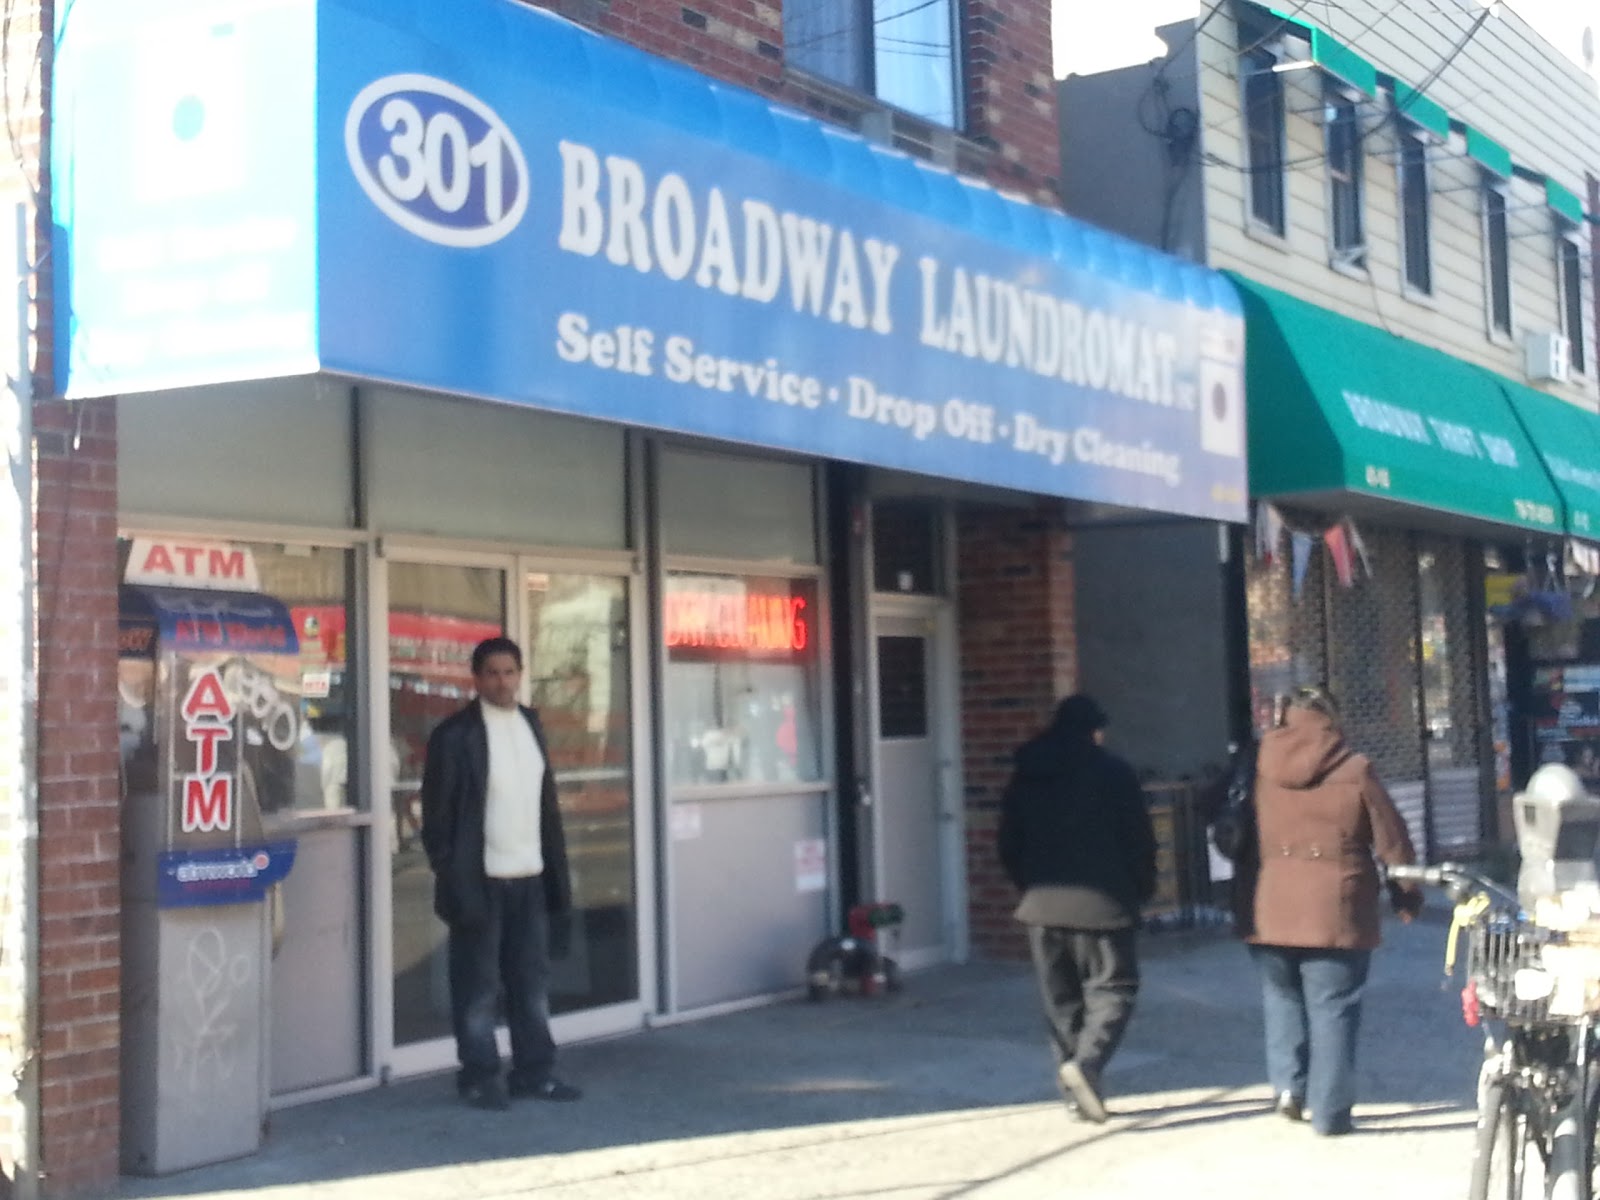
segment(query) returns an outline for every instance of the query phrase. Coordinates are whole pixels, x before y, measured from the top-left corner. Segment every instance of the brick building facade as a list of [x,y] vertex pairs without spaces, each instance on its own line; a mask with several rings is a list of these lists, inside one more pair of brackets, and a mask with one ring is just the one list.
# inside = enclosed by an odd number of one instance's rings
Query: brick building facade
[[[33,258],[35,402],[32,407],[36,496],[38,865],[28,900],[37,902],[36,964],[27,971],[9,920],[0,1006],[18,1090],[1,1102],[4,1165],[17,1190],[61,1197],[104,1187],[118,1172],[120,946],[118,734],[114,687],[117,656],[117,402],[52,399],[52,262],[45,250],[50,222],[43,113],[49,111],[51,2],[46,0],[12,22],[8,47],[13,85],[8,116],[24,179],[38,181],[30,200],[41,236]],[[976,953],[1017,955],[1022,946],[1008,915],[1014,899],[996,873],[992,849],[996,799],[1014,746],[1035,728],[1075,679],[1071,535],[1057,505],[1042,503],[1035,509],[969,507],[960,518],[957,587],[971,942]],[[941,151],[959,169],[1040,204],[1055,205],[1059,161],[1049,57],[1050,5],[1041,0],[1003,6],[988,0],[965,0],[961,11],[964,127]],[[752,0],[683,4],[628,0],[559,0],[551,6],[570,19],[833,122],[918,148],[927,124],[898,113],[889,122],[871,96],[786,68],[781,5]],[[0,818],[7,871],[20,880],[27,865],[24,795],[12,787]],[[28,680],[14,675],[3,682],[11,704],[26,703]],[[28,975],[37,979],[37,1010],[25,1013]],[[29,1015],[39,1035],[26,1045]]]

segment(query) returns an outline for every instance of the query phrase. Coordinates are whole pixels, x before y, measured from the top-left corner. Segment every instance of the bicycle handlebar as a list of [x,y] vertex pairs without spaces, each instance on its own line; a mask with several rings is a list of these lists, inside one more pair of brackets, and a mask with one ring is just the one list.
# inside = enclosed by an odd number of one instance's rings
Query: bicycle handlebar
[[1400,883],[1411,882],[1430,887],[1468,887],[1490,893],[1503,901],[1520,908],[1520,902],[1515,894],[1496,882],[1467,867],[1453,863],[1441,863],[1430,866],[1416,865],[1388,866],[1383,873],[1388,881]]

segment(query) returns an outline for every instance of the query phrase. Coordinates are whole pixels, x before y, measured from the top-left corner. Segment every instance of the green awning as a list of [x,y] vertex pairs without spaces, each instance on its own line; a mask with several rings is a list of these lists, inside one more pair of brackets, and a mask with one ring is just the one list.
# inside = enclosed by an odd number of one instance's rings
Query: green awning
[[1246,317],[1246,379],[1251,493],[1257,496],[1340,504],[1361,496],[1365,507],[1402,506],[1547,533],[1561,532],[1562,501],[1495,377],[1452,356],[1300,300],[1228,271],[1240,292]]
[[1575,194],[1552,179],[1546,177],[1545,184],[1547,203],[1551,209],[1572,223],[1581,225],[1584,220],[1584,207],[1582,201]]
[[1509,178],[1513,171],[1512,159],[1509,151],[1497,142],[1473,128],[1469,126],[1464,126],[1467,150],[1468,154],[1482,166],[1503,178]]
[[1328,73],[1361,91],[1369,97],[1375,97],[1378,89],[1378,73],[1373,64],[1327,33],[1294,13],[1276,7],[1257,5],[1279,21],[1291,27],[1299,34],[1308,38],[1311,49],[1310,59]]
[[1600,416],[1552,396],[1508,379],[1495,377],[1520,419],[1565,505],[1565,530],[1575,536],[1591,540],[1600,539]]
[[1403,116],[1442,139],[1448,140],[1450,132],[1450,119],[1447,110],[1424,94],[1396,78],[1393,82],[1394,102],[1397,109]]

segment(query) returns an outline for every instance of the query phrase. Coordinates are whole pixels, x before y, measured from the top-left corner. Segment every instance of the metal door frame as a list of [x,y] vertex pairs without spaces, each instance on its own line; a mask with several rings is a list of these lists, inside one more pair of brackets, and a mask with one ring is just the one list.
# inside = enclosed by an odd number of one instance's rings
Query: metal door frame
[[[656,927],[653,814],[647,798],[654,793],[646,589],[638,555],[632,551],[597,551],[465,543],[459,539],[384,536],[372,540],[368,598],[369,688],[374,701],[367,706],[367,746],[388,746],[390,723],[388,696],[389,657],[387,633],[389,598],[387,566],[391,561],[430,566],[469,566],[502,570],[505,582],[504,605],[506,627],[520,644],[527,617],[525,581],[529,572],[604,575],[623,580],[628,587],[630,750],[635,888],[636,975],[639,995],[633,1000],[555,1016],[550,1023],[558,1043],[576,1042],[641,1029],[656,1004]],[[393,899],[387,839],[369,838],[369,869],[372,879],[372,1034],[378,1076],[384,1080],[445,1069],[456,1062],[453,1037],[444,1036],[406,1045],[394,1044]],[[390,788],[387,757],[369,754],[369,803],[374,813],[385,811]],[[500,1032],[503,1053],[509,1048],[503,1027]]]
[[[940,814],[939,859],[942,904],[943,952],[938,961],[966,961],[969,949],[965,869],[966,826],[960,753],[958,665],[954,605],[944,597],[874,593],[869,596],[866,626],[870,651],[865,657],[864,722],[867,732],[866,754],[872,797],[881,794],[883,775],[879,705],[880,672],[877,648],[881,621],[908,620],[925,622],[929,654],[929,736],[933,743],[938,809]],[[865,894],[875,899],[894,899],[878,894],[884,879],[884,831],[882,809],[874,800],[870,804],[870,879]],[[904,965],[913,968],[927,963],[912,961]]]

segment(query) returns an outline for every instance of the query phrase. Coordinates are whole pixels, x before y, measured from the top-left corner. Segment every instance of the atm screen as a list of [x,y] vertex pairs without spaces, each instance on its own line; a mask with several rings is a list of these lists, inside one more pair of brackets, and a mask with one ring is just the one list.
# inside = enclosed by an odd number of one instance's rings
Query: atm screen
[[1593,861],[1597,845],[1600,841],[1600,820],[1569,820],[1563,822],[1557,837],[1554,855],[1555,861]]

